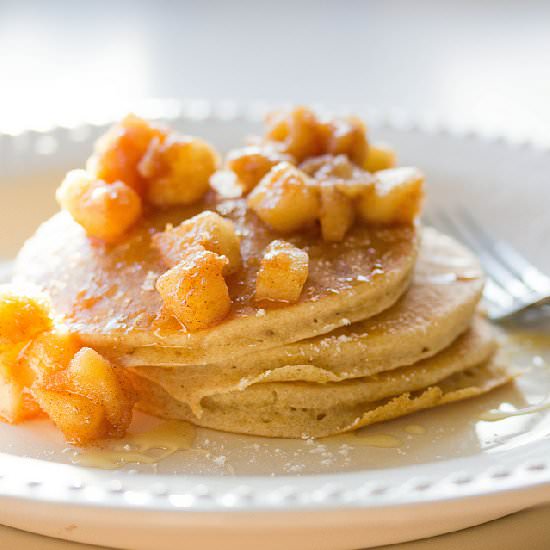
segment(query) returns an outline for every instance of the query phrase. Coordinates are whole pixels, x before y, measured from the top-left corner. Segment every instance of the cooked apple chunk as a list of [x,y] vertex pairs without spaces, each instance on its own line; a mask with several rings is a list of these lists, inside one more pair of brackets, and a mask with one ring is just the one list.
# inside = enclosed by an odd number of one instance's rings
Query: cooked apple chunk
[[270,113],[266,119],[267,130],[265,136],[266,141],[279,142],[284,153],[291,154],[299,163],[306,158],[323,154],[325,150],[325,137],[321,131],[316,113],[305,107],[300,106],[288,111],[283,110]]
[[306,159],[325,154],[339,155],[344,154],[355,164],[363,166],[367,155],[368,145],[365,126],[361,120],[355,117],[335,117],[325,118],[320,116],[314,111],[308,108],[300,106],[289,110],[283,110],[270,113],[266,120],[267,131],[264,138],[268,143],[273,142],[279,144],[281,151],[292,155],[299,164]]
[[32,385],[32,392],[36,400],[69,441],[80,444],[84,444],[96,439],[107,437],[119,437],[124,435],[132,417],[133,406],[135,401],[133,393],[122,372],[101,355],[93,349],[84,347],[79,350],[70,361],[68,367],[59,371],[46,373]]
[[138,165],[148,148],[152,138],[163,140],[166,134],[165,130],[153,126],[146,121],[134,115],[128,115],[120,122],[109,129],[107,133],[96,142],[94,153],[87,163],[87,168],[97,179],[112,183],[119,181],[124,182],[142,196],[144,192],[144,183],[142,175],[138,172]]
[[325,154],[320,156],[309,158],[299,165],[299,169],[311,177],[320,178],[329,178],[347,179],[352,178],[355,166],[346,155],[337,155]]
[[102,406],[86,397],[66,391],[36,386],[33,390],[33,395],[40,406],[63,434],[68,442],[78,445],[86,445],[96,440],[103,439],[109,436],[109,425],[106,419],[105,412]]
[[275,166],[261,181],[248,197],[248,205],[267,225],[282,233],[290,233],[304,228],[313,224],[319,215],[320,201],[318,189],[310,180],[308,176],[289,163],[284,162]]
[[139,163],[139,172],[146,181],[146,194],[148,201],[157,206],[174,205],[186,205],[194,203],[201,198],[209,190],[209,179],[216,170],[218,165],[218,156],[214,148],[201,139],[187,136],[170,135],[167,139],[163,140],[156,138],[152,140],[146,153]]
[[374,176],[351,162],[347,156],[343,155],[322,155],[324,156],[309,159],[300,165],[300,168],[312,175],[315,183],[320,186],[331,185],[347,197],[354,200],[364,196],[372,191],[371,189],[374,185],[375,180]]
[[141,200],[139,196],[132,188],[121,181],[110,183],[100,180],[83,170],[73,170],[68,173],[61,185],[57,190],[56,197],[61,207],[69,212],[76,222],[82,226],[88,235],[99,238],[107,242],[117,241],[140,217],[142,210]]
[[324,149],[326,153],[334,155],[344,154],[354,163],[360,166],[364,165],[368,152],[368,145],[366,135],[366,128],[362,121],[356,117],[343,117],[331,119],[327,122],[321,123],[321,130],[325,136],[325,145]]
[[366,223],[379,224],[389,224],[412,223],[420,211],[423,197],[423,188],[424,178],[421,172],[415,168],[403,167],[377,171],[374,192],[365,195],[359,204],[359,212],[362,218]]
[[29,289],[21,289],[8,285],[0,285],[0,417],[11,424],[40,415],[40,410],[28,392],[28,388],[34,379],[34,374],[27,364],[21,357],[31,340],[52,327],[53,323],[50,313],[48,304],[45,298]]
[[384,144],[374,144],[369,146],[364,166],[365,169],[370,172],[378,172],[378,171],[395,167],[396,163],[396,155],[393,149]]
[[234,223],[211,211],[205,211],[182,222],[176,227],[168,226],[164,231],[153,236],[153,243],[158,249],[165,264],[170,267],[177,265],[183,258],[188,250],[195,245],[200,245],[207,250],[225,256],[228,260],[226,273],[232,273],[239,269],[241,265],[240,239],[235,230]]
[[6,346],[23,345],[39,334],[51,328],[53,324],[47,299],[39,293],[33,289],[18,288],[8,284],[0,285],[0,349]]
[[320,221],[322,237],[326,241],[341,241],[353,223],[355,215],[354,208],[352,200],[333,185],[328,184],[321,186],[321,198]]
[[78,337],[63,330],[56,329],[42,333],[35,338],[26,346],[21,355],[22,359],[39,379],[47,375],[66,369],[74,356],[80,349],[82,345]]
[[228,315],[231,305],[228,288],[223,276],[229,260],[225,257],[198,246],[188,251],[182,261],[162,275],[156,282],[156,287],[161,296],[165,309],[177,319],[187,330],[191,332],[207,328],[220,322]]
[[121,370],[114,366],[100,354],[91,348],[84,347],[75,354],[62,376],[67,388],[73,392],[84,396],[97,403],[101,404],[104,409],[106,419],[110,425],[109,436],[119,436],[124,434],[131,420],[134,401],[134,396],[130,390]]
[[42,414],[40,409],[28,391],[28,387],[32,382],[33,374],[24,362],[18,358],[19,346],[8,350],[4,350],[0,352],[0,418],[9,423],[16,423],[36,417]]
[[256,282],[255,299],[259,301],[265,300],[275,302],[294,303],[298,301],[308,275],[308,253],[281,239],[271,242],[266,249],[260,264]]
[[241,149],[234,150],[229,153],[227,159],[227,168],[235,174],[244,194],[249,193],[270,170],[280,162],[284,161],[293,163],[295,159],[290,155],[282,153],[273,148],[266,146],[249,146]]

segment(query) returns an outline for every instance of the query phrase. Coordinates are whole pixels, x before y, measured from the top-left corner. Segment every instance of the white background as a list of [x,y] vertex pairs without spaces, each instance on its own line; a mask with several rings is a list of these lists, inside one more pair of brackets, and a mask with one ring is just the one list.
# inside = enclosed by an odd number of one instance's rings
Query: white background
[[468,125],[482,126],[524,137],[550,140],[550,1],[446,1],[442,0],[330,1],[148,1],[0,1],[0,128],[40,124],[70,118],[85,118],[109,106],[147,97],[196,97],[246,100],[265,99],[369,105],[446,117]]

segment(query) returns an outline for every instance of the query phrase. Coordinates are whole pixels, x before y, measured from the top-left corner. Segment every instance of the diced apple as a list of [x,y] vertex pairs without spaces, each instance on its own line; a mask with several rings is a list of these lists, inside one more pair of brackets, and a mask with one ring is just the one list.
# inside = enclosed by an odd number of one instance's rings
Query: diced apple
[[309,180],[308,176],[288,163],[280,163],[271,170],[261,181],[248,197],[248,206],[255,211],[262,221],[277,231],[284,233],[294,232],[313,224],[319,215],[320,201],[318,189]]
[[396,156],[395,151],[385,144],[370,144],[368,150],[364,166],[365,169],[370,172],[378,172],[378,171],[395,167],[396,163]]
[[228,287],[223,277],[228,261],[226,257],[206,250],[201,247],[196,247],[184,257],[182,261],[162,275],[156,282],[156,287],[161,296],[165,308],[170,313],[189,331],[194,331],[207,328],[217,324],[223,320],[229,312],[231,305]]
[[153,205],[160,206],[183,205],[191,204],[201,199],[210,187],[209,180],[217,169],[219,158],[214,148],[203,140],[193,137],[172,135],[165,140],[153,139],[147,152],[140,162],[139,170],[146,182],[146,192],[147,198]]
[[47,414],[54,423],[62,432],[67,441],[80,445],[84,445],[109,436],[109,424],[106,418],[104,408],[86,397],[66,391],[37,386],[33,388],[33,395],[40,406]]
[[293,303],[297,302],[300,296],[308,275],[308,253],[285,241],[277,240],[270,243],[265,252],[260,264],[260,268],[257,275],[255,297],[257,301],[268,300],[266,301]]
[[325,185],[321,187],[321,201],[320,220],[322,236],[325,241],[342,241],[349,228],[352,226],[355,215],[353,204],[351,199],[340,191],[333,185]]
[[23,289],[7,284],[0,286],[0,347],[24,344],[42,332],[50,329],[53,323],[50,313],[48,301],[44,296],[31,289]]
[[98,179],[83,170],[72,170],[66,176],[56,193],[56,197],[61,207],[69,212],[75,221],[81,225],[89,236],[97,237],[107,242],[117,241],[138,219],[142,212],[142,205],[140,197],[133,188],[120,181],[109,183]]
[[364,222],[372,224],[405,224],[412,223],[416,217],[420,213],[423,196],[423,188],[424,178],[421,172],[415,168],[402,167],[384,170],[377,172],[374,192],[366,195],[359,203],[359,212]]
[[189,249],[196,245],[201,245],[207,250],[224,256],[228,259],[227,272],[229,273],[237,271],[241,265],[240,239],[236,232],[232,221],[224,218],[215,212],[205,211],[184,221],[175,227],[167,227],[164,232],[156,234],[153,238],[153,243],[159,250],[165,264],[170,267],[177,265],[183,258]]
[[278,151],[274,148],[266,146],[249,146],[244,148],[231,151],[227,158],[227,168],[236,174],[239,183],[245,195],[249,193],[270,170],[280,162],[286,161],[291,163],[295,161],[292,156]]

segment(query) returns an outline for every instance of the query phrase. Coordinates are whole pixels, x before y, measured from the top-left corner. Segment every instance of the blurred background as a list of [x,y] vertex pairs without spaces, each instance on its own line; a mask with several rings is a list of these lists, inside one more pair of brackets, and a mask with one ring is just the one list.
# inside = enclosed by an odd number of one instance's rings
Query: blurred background
[[477,127],[489,132],[508,134],[519,140],[528,138],[550,143],[550,2],[540,1],[343,0],[336,1],[174,1],[166,0],[144,1],[18,1],[0,0],[0,131],[17,132],[24,128],[43,128],[55,123],[69,124],[103,117],[147,99],[160,97],[250,101],[255,100],[318,102],[356,107],[369,106]]

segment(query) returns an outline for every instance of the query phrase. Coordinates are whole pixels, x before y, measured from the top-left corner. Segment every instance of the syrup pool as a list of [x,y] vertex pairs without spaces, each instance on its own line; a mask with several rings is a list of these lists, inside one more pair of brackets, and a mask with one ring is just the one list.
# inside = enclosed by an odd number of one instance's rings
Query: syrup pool
[[156,464],[180,451],[186,451],[192,448],[196,433],[194,426],[186,422],[173,420],[163,422],[148,430],[138,433],[128,435],[122,439],[112,439],[103,441],[91,447],[76,450],[73,456],[72,463],[84,466],[105,469],[115,469],[128,464]]

